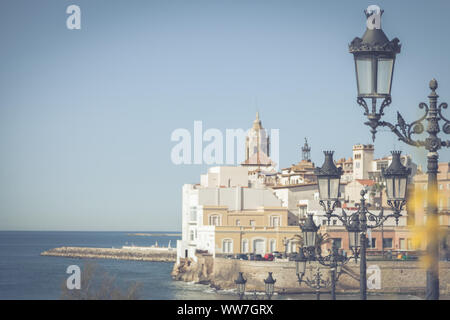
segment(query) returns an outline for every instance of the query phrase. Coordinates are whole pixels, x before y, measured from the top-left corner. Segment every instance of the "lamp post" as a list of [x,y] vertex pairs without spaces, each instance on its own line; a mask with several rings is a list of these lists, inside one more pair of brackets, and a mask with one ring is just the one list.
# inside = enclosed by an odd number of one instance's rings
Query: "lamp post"
[[237,287],[237,291],[240,300],[244,300],[243,299],[245,292],[245,288],[247,280],[243,277],[243,273],[241,272],[240,271],[238,277],[235,281],[236,287]]
[[272,276],[272,272],[270,272],[269,271],[268,276],[264,281],[265,285],[265,292],[268,299],[269,300],[270,300],[274,293],[274,286],[276,281]]
[[[397,111],[397,124],[392,124],[386,121],[381,121],[385,109],[391,102],[391,90],[395,58],[400,51],[401,46],[397,37],[390,42],[381,29],[381,24],[375,27],[369,23],[368,27],[362,38],[357,37],[349,44],[349,50],[354,56],[358,92],[357,103],[363,107],[368,120],[365,124],[371,127],[373,141],[378,127],[387,127],[397,136],[400,141],[412,146],[425,148],[428,152],[427,159],[428,177],[427,200],[427,225],[428,229],[427,242],[427,251],[429,262],[427,269],[427,277],[426,300],[439,300],[439,253],[437,192],[438,150],[444,147],[450,147],[450,141],[439,138],[438,134],[441,130],[439,121],[443,119],[442,131],[446,134],[450,134],[450,121],[442,115],[442,111],[448,107],[448,103],[437,104],[438,98],[436,91],[438,84],[436,80],[432,79],[429,84],[431,91],[429,95],[429,104],[421,102],[418,107],[425,110],[424,116],[408,124]],[[369,22],[373,19],[380,20],[383,11],[379,10],[365,11]],[[422,134],[425,130],[429,136],[423,140],[411,138],[415,135]],[[372,99],[372,109],[369,111],[365,98]],[[377,109],[377,99],[383,99],[378,111]],[[426,130],[424,125],[426,119]]]
[[[393,212],[384,216],[384,210],[382,207],[379,214],[373,214],[367,208],[371,206],[366,201],[365,197],[368,191],[364,189],[360,191],[361,197],[360,203],[357,206],[357,210],[349,215],[343,208],[340,215],[334,213],[336,207],[340,206],[340,199],[334,196],[339,194],[341,170],[335,166],[332,156],[333,156],[333,151],[325,151],[325,160],[323,166],[315,168],[315,173],[318,178],[320,205],[324,208],[329,224],[331,217],[337,217],[347,229],[349,236],[349,245],[354,255],[355,262],[360,256],[360,296],[361,300],[367,300],[366,263],[366,255],[367,241],[366,234],[368,229],[376,228],[382,225],[389,218],[394,217],[397,225],[401,215],[401,211],[406,203],[406,189],[409,175],[411,170],[403,166],[400,160],[401,152],[393,151],[391,164],[386,170],[382,171],[382,177],[387,180],[386,188],[388,196],[387,201]],[[324,183],[333,179],[338,183]]]
[[[307,218],[305,223],[301,225],[302,235],[304,241],[303,246],[300,250],[296,258],[296,273],[300,284],[304,282],[307,286],[316,290],[316,294],[317,300],[320,300],[320,289],[331,287],[331,296],[332,300],[336,300],[336,284],[342,271],[342,267],[348,260],[344,256],[339,254],[338,249],[334,244],[331,253],[326,256],[321,256],[321,249],[317,242],[318,237],[317,232],[319,228],[315,224],[311,213]],[[306,265],[307,261],[316,261],[322,265],[330,268],[330,279],[326,281],[322,279],[322,276],[318,268],[313,279],[307,278],[303,280],[306,270]]]
[[[268,300],[272,300],[271,299],[274,293],[274,286],[277,280],[273,278],[272,273],[273,272],[269,272],[268,276],[265,280],[264,278],[265,289],[265,293]],[[244,300],[245,292],[245,288],[247,280],[243,277],[243,273],[239,272],[238,278],[235,281],[237,292],[240,300]],[[254,300],[258,300],[257,296],[256,295],[256,289],[254,292],[253,298]]]

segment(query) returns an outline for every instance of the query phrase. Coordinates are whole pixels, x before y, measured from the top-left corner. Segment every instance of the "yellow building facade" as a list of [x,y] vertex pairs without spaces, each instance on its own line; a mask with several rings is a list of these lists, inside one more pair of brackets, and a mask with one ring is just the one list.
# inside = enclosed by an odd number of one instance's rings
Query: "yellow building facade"
[[203,206],[203,224],[215,227],[215,246],[217,254],[228,254],[253,253],[262,255],[276,251],[283,252],[293,252],[297,251],[299,242],[300,228],[297,226],[288,226],[288,212],[287,208],[279,207],[260,207],[255,210],[229,211],[228,207],[220,206]]

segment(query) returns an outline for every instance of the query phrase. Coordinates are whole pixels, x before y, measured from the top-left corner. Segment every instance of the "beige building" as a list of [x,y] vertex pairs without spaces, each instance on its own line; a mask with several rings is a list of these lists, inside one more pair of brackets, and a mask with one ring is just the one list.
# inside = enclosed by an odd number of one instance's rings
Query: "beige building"
[[288,213],[286,208],[280,207],[261,207],[251,210],[230,211],[228,207],[224,206],[203,206],[203,224],[213,226],[215,231],[215,254],[226,254],[253,253],[262,255],[276,251],[286,252],[296,251],[296,236],[300,231],[299,226],[290,226],[288,223]]

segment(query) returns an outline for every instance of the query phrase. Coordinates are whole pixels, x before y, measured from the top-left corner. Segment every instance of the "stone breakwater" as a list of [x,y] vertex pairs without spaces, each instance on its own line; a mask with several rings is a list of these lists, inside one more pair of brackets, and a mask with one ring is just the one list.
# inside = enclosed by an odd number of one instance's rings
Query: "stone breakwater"
[[41,253],[42,256],[51,256],[75,258],[85,258],[106,259],[129,260],[158,262],[176,262],[176,250],[167,248],[136,247],[110,248],[100,248],[78,247],[59,247]]

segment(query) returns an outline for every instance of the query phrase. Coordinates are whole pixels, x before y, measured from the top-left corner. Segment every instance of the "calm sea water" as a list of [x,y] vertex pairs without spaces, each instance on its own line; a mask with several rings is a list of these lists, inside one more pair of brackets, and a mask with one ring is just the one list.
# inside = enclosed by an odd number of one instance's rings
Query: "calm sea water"
[[[69,265],[76,265],[83,266],[84,260],[59,257],[40,256],[41,252],[53,248],[63,246],[105,247],[120,247],[124,245],[148,246],[153,245],[157,241],[159,245],[166,246],[171,242],[171,246],[175,247],[179,236],[133,236],[129,234],[134,232],[0,232],[0,299],[59,299],[61,294],[61,286],[67,278],[66,270]],[[191,284],[178,281],[172,281],[170,274],[174,263],[95,259],[94,263],[111,275],[115,277],[119,286],[126,288],[137,281],[141,286],[140,293],[141,299],[218,299],[222,298],[229,299],[235,297],[230,293],[217,293],[207,286]]]
[[[65,271],[69,265],[76,265],[83,266],[84,260],[59,257],[40,256],[41,252],[52,248],[65,246],[102,247],[108,248],[126,245],[147,246],[153,245],[157,241],[159,245],[166,246],[171,242],[171,246],[175,247],[179,236],[134,236],[127,232],[0,232],[0,299],[29,299],[48,300],[59,299],[61,295],[61,288],[68,276]],[[94,263],[111,275],[115,277],[119,286],[126,288],[136,282],[140,284],[140,299],[190,299],[199,300],[222,299],[236,299],[235,293],[231,291],[216,291],[208,286],[171,280],[170,274],[174,263],[95,259]],[[289,296],[277,296],[276,299],[315,299],[315,295],[291,295]],[[369,299],[418,299],[413,296],[373,296]],[[338,299],[358,299],[357,295],[338,296]],[[329,299],[329,295],[323,294],[321,299]]]

